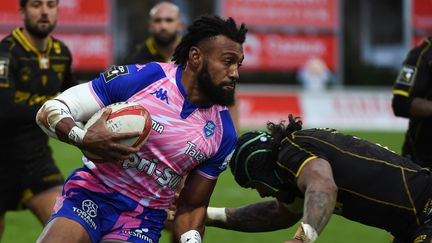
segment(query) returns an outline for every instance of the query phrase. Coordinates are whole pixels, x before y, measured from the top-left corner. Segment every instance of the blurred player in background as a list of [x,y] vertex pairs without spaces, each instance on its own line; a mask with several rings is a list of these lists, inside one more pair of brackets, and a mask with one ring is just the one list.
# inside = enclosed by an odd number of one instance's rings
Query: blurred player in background
[[41,223],[45,224],[51,214],[55,199],[61,192],[61,186],[64,180],[53,160],[48,142],[48,138],[35,123],[35,117],[38,110],[46,100],[54,97],[60,92],[76,84],[73,80],[71,73],[72,57],[67,47],[60,41],[50,35],[56,26],[59,0],[19,0],[20,10],[24,20],[24,26],[15,30],[0,42],[0,123],[3,128],[0,143],[2,162],[0,168],[0,236],[4,228],[4,217],[6,211],[28,208],[34,213]]
[[395,116],[409,118],[409,124],[408,129],[405,135],[405,140],[402,149],[402,155],[409,158],[420,165],[425,167],[432,168],[432,75],[432,38],[428,37],[423,43],[409,51],[397,78],[394,85],[392,105]]
[[[302,130],[302,122],[290,115],[288,125],[283,122],[277,124],[269,123],[267,127],[270,132],[248,132],[239,138],[236,150],[230,162],[230,167],[236,181],[240,186],[257,190],[262,197],[272,196],[277,200],[261,202],[238,208],[208,208],[208,220],[206,224],[233,230],[249,232],[261,232],[281,229],[289,227],[301,220],[300,226],[293,239],[286,241],[291,243],[314,242],[327,224],[332,214],[336,213],[350,220],[389,231],[401,242],[430,242],[432,238],[432,177],[430,171],[393,152],[382,146],[348,135],[343,134],[331,129],[312,129]],[[344,241],[350,242],[349,238]]]
[[181,40],[180,33],[183,29],[183,23],[181,19],[179,8],[178,6],[172,3],[164,1],[157,4],[150,10],[150,21],[148,30],[150,35],[150,37],[146,39],[144,43],[139,44],[130,56],[126,58],[125,64],[130,64],[154,62],[167,62],[171,61],[172,56],[177,45]]
[[[46,102],[37,115],[38,122],[42,129],[52,136],[102,157],[105,163],[95,163],[84,158],[84,167],[73,172],[64,185],[63,196],[58,199],[53,216],[37,242],[150,242],[158,242],[166,215],[166,211],[173,203],[177,185],[182,177],[188,176],[177,203],[174,231],[179,242],[200,243],[204,230],[204,223],[207,207],[219,174],[224,171],[234,150],[236,139],[235,129],[226,106],[234,103],[235,87],[239,77],[239,68],[244,58],[242,46],[247,30],[243,24],[239,28],[233,19],[222,19],[216,16],[202,16],[193,22],[172,56],[175,63],[153,63],[118,66],[114,66],[89,83],[75,86],[53,99]],[[109,110],[93,125],[87,130],[81,130],[74,121],[85,121],[104,106],[121,101],[133,101],[143,105],[150,112],[153,122],[153,129],[147,141],[141,149],[126,146],[119,143],[120,139],[137,136],[136,133],[117,134],[107,129],[105,125]]]

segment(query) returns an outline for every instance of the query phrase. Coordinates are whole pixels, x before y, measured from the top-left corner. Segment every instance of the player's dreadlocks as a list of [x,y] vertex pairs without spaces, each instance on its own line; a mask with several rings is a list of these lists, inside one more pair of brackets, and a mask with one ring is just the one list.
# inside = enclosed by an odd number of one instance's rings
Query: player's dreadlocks
[[270,133],[258,131],[250,132],[246,133],[239,138],[237,143],[237,147],[230,162],[230,168],[238,184],[243,187],[249,187],[251,182],[259,182],[276,191],[281,188],[282,181],[275,169],[280,144],[283,139],[294,132],[302,129],[302,123],[298,117],[293,117],[291,114],[288,116],[289,124],[285,125],[286,121],[282,121],[278,124],[270,122],[267,123],[267,127]]
[[225,20],[217,16],[207,15],[203,15],[194,20],[192,24],[188,27],[187,32],[183,37],[181,41],[177,46],[173,55],[172,61],[185,67],[189,56],[189,51],[192,46],[196,45],[203,40],[212,37],[219,35],[223,35],[229,38],[238,43],[243,44],[245,40],[245,36],[247,29],[243,23],[238,29],[234,19],[230,18]]
[[295,117],[291,114],[289,114],[288,119],[289,122],[288,125],[285,125],[286,121],[284,120],[277,124],[270,122],[267,123],[267,128],[270,132],[276,144],[280,144],[281,140],[289,135],[294,132],[302,129],[302,122],[299,117]]

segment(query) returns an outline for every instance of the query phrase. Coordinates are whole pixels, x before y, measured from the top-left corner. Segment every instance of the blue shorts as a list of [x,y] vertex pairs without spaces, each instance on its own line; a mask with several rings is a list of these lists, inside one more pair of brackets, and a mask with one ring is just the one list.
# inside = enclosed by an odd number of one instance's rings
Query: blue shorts
[[73,172],[69,177],[65,183],[61,197],[57,198],[54,213],[51,217],[50,221],[58,217],[64,217],[75,221],[81,224],[86,230],[90,237],[91,241],[95,243],[105,239],[116,239],[136,243],[157,243],[161,235],[161,231],[164,227],[164,221],[167,215],[165,210],[153,209],[143,206],[137,202],[113,190],[106,186],[86,168],[82,168]]

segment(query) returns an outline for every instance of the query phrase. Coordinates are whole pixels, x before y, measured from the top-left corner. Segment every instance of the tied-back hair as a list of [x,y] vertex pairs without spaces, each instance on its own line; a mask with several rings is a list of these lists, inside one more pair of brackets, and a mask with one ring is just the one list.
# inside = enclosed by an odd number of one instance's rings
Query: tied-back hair
[[229,18],[225,20],[218,16],[210,15],[203,15],[194,20],[193,22],[187,29],[187,33],[183,37],[181,41],[177,46],[174,52],[173,56],[172,61],[176,64],[182,65],[184,67],[187,62],[189,55],[189,51],[191,47],[196,45],[203,40],[214,36],[223,35],[240,44],[244,43],[247,30],[243,22],[238,28],[233,18]]
[[286,121],[284,120],[276,124],[272,122],[268,122],[267,124],[267,128],[268,130],[271,134],[273,138],[273,143],[277,145],[286,137],[290,135],[292,133],[296,131],[298,131],[302,129],[302,122],[299,117],[295,117],[291,114],[289,114],[288,119],[288,125],[286,125]]

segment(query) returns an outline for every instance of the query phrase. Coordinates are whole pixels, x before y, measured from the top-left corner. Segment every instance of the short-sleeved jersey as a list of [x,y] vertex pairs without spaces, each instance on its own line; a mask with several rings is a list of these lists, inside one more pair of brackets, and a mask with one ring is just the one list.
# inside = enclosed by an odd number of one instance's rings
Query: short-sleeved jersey
[[[424,221],[426,216],[432,208],[432,179],[428,170],[422,168],[410,161],[381,146],[352,136],[339,133],[334,130],[322,129],[299,130],[284,139],[281,145],[278,164],[290,182],[294,184],[305,165],[314,158],[321,158],[327,160],[331,166],[335,182],[338,188],[337,201],[335,212],[349,219],[368,225],[385,229],[399,236],[405,236],[413,230]],[[296,197],[304,197],[298,191]]]
[[[416,97],[425,99],[432,100],[432,38],[430,37],[409,52],[404,60],[403,65],[394,84],[393,93],[393,108],[396,114],[400,114],[405,117],[409,118],[408,110],[412,99]],[[409,124],[403,149],[403,155],[409,155],[416,162],[423,162],[420,164],[430,167],[432,166],[432,150],[430,149],[432,145],[432,117],[428,118],[410,118]]]
[[229,160],[233,152],[236,141],[236,135],[232,121],[227,108],[219,105],[209,104],[198,106],[188,100],[187,95],[181,82],[182,68],[174,64],[154,63],[143,65],[114,66],[94,80],[90,82],[88,86],[101,107],[120,101],[131,101],[141,104],[150,112],[152,119],[152,130],[148,139],[140,151],[128,160],[118,164],[92,163],[84,158],[85,165],[99,178],[107,185],[148,207],[163,209],[170,206],[177,186],[182,177],[194,169],[201,175],[211,180],[216,179],[220,173],[226,169]]
[[43,53],[36,49],[26,38],[21,28],[17,28],[0,42],[0,124],[9,129],[4,129],[0,141],[3,156],[12,157],[18,159],[30,160],[46,152],[48,148],[48,138],[35,123],[35,117],[38,110],[44,102],[56,96],[60,92],[78,83],[72,78],[71,69],[72,58],[70,52],[66,45],[53,37],[49,37],[47,50]]

